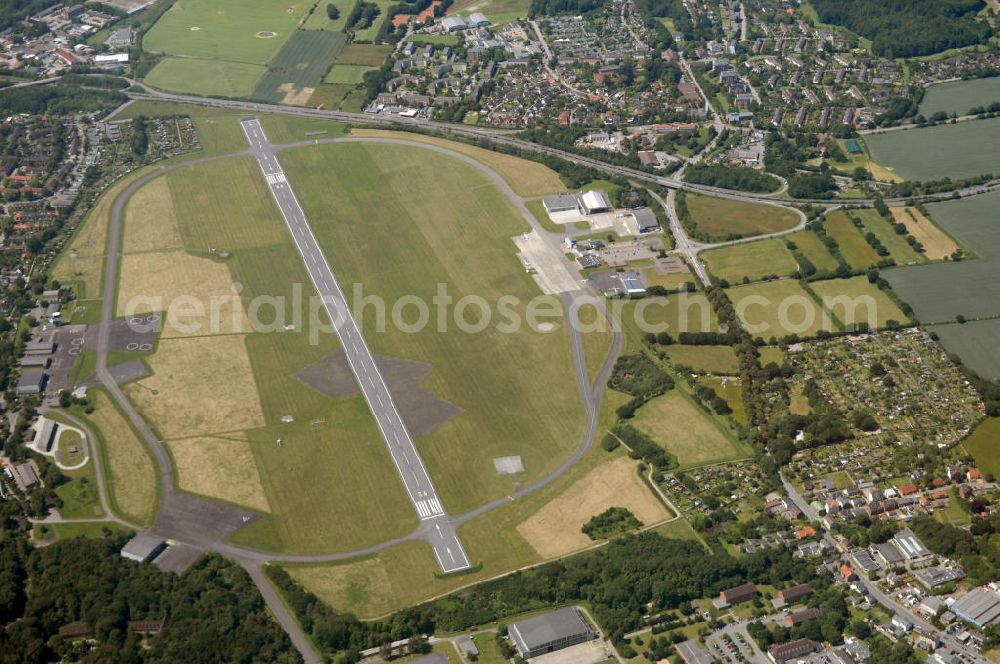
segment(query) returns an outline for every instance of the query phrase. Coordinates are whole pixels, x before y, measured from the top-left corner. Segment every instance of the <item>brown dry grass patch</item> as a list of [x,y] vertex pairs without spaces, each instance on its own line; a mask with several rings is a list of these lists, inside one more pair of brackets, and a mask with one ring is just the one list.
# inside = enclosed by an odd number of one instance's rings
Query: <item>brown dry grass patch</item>
[[[250,327],[241,299],[236,293],[229,269],[225,264],[178,251],[126,255],[122,257],[117,306],[119,316],[165,311],[172,307],[173,315],[166,315],[162,336],[168,338],[249,331]],[[190,304],[200,305],[199,315],[188,315]]]
[[146,359],[154,375],[126,386],[127,397],[140,408],[164,439],[177,439],[226,431],[245,430],[264,426],[265,422],[246,346],[242,334],[161,340],[156,352]]
[[169,185],[166,178],[161,177],[153,180],[138,190],[127,204],[125,216],[123,250],[125,254],[143,252],[182,249],[183,241],[180,233]]
[[393,138],[436,145],[470,156],[498,173],[519,196],[535,196],[567,191],[566,187],[555,171],[539,163],[465,144],[417,134],[377,129],[352,129],[351,136]]
[[134,431],[126,419],[116,408],[109,397],[101,391],[92,391],[91,401],[95,409],[88,417],[103,438],[104,450],[108,466],[108,483],[114,506],[130,519],[142,524],[152,523],[156,503],[157,472],[145,444]]
[[669,514],[637,474],[635,461],[627,457],[620,457],[595,468],[560,495],[518,526],[517,530],[543,558],[554,558],[584,548],[594,542],[580,530],[590,518],[614,506],[628,508],[645,526],[667,519]]
[[263,489],[255,459],[244,433],[238,433],[226,438],[216,437],[200,437],[167,441],[177,470],[179,486],[182,490],[246,506],[264,512],[269,511],[269,505]]
[[922,244],[925,250],[924,255],[930,260],[941,260],[953,254],[959,248],[954,240],[938,227],[915,207],[890,208],[896,222],[904,224],[911,235]]

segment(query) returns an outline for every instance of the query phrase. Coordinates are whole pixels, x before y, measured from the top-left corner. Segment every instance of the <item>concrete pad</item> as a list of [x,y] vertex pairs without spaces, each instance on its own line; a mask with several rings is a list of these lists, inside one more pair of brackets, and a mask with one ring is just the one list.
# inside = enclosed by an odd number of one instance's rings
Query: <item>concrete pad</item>
[[613,656],[610,649],[606,646],[602,640],[594,640],[550,653],[531,658],[531,664],[595,664],[605,661]]
[[551,247],[536,231],[513,237],[514,243],[519,249],[522,262],[534,270],[535,279],[544,294],[555,294],[580,290],[580,284],[565,263],[564,256]]
[[524,471],[523,462],[521,456],[508,456],[504,457],[493,458],[493,464],[498,475],[513,475]]
[[[414,438],[425,435],[444,423],[464,412],[461,408],[424,389],[421,384],[433,369],[430,364],[379,355],[375,357],[375,362],[387,385],[406,427]],[[306,367],[294,375],[298,381],[334,400],[357,394],[359,390],[344,353],[340,350],[325,357],[317,363]]]
[[204,552],[197,548],[184,544],[175,544],[170,546],[162,553],[154,559],[153,564],[163,571],[180,574],[187,570]]

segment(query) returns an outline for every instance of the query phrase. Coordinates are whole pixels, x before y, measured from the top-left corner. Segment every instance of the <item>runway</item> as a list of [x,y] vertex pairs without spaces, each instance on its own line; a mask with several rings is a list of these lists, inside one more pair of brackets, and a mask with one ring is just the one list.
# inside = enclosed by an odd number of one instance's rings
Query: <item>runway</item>
[[432,546],[440,566],[445,573],[456,572],[471,566],[452,524],[441,504],[429,475],[397,410],[387,386],[381,375],[330,266],[322,252],[295,194],[290,185],[258,120],[245,118],[240,123],[250,145],[250,152],[258,161],[264,178],[292,236],[312,281],[336,330],[351,369],[381,432],[393,461],[422,525],[425,538]]

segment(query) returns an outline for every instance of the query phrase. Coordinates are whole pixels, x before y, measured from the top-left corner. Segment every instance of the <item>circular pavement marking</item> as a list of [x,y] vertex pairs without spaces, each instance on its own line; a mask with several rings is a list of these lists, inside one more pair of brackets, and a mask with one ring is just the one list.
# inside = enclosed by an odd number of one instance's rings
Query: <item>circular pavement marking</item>
[[158,322],[160,319],[160,315],[158,314],[152,314],[147,316],[145,320],[150,323]]
[[277,33],[270,31],[261,31],[256,33],[256,37],[262,39],[267,39],[276,37]]
[[197,26],[191,26],[190,29],[191,31],[196,32],[201,30],[201,28]]
[[139,349],[139,344],[135,342],[131,342],[127,344],[126,349],[130,351],[134,351]]
[[142,351],[148,351],[152,349],[152,344],[144,343],[146,344],[143,344],[139,345],[139,350]]
[[75,346],[80,346],[84,344],[85,340],[85,338],[81,336],[82,337],[76,337],[71,340],[71,344]]
[[139,325],[141,325],[144,321],[142,317],[133,317],[129,319],[129,322],[130,326]]

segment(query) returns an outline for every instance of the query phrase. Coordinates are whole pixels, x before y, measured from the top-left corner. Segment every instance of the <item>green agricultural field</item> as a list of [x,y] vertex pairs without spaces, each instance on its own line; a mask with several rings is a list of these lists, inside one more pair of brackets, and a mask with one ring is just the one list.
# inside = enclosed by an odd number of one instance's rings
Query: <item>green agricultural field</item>
[[926,90],[918,111],[927,118],[938,112],[953,113],[964,115],[972,108],[981,106],[985,107],[994,102],[1000,102],[1000,77],[955,81],[950,81],[929,86]]
[[781,280],[731,288],[726,291],[744,325],[753,336],[765,339],[778,339],[794,334],[803,337],[813,336],[822,329],[833,330],[834,326],[812,297],[795,280]]
[[276,3],[269,0],[185,0],[174,4],[143,38],[143,46],[146,51],[209,60],[246,63],[262,65],[270,61],[295,30],[299,21],[309,8],[307,2]]
[[888,321],[892,320],[902,324],[908,323],[909,319],[886,293],[870,283],[865,275],[848,279],[836,279],[814,282],[810,285],[825,307],[845,326],[865,322],[873,329],[885,327]]
[[637,412],[631,424],[648,435],[666,450],[676,456],[681,467],[685,467],[727,461],[741,456],[731,440],[727,437],[713,420],[696,406],[684,394],[674,390],[645,404]]
[[745,280],[756,281],[770,275],[787,276],[795,272],[798,267],[794,257],[787,247],[783,238],[771,238],[754,242],[737,244],[706,251],[700,254],[712,274],[731,283],[735,283]]
[[907,243],[905,235],[897,234],[885,219],[873,209],[862,209],[851,212],[863,222],[865,232],[872,232],[889,251],[890,256],[898,266],[920,264],[926,262],[926,258]]
[[462,38],[457,35],[430,35],[416,34],[409,41],[417,45],[423,45],[430,44],[435,46],[439,45],[455,47],[462,43]]
[[996,278],[1000,254],[1000,235],[996,231],[996,211],[1000,205],[1000,193],[990,193],[962,200],[928,205],[930,213],[942,228],[964,246],[974,250],[979,260],[971,258],[958,262],[944,262],[887,270],[881,272],[899,296],[913,307],[917,318],[923,322],[952,322],[958,314],[969,318],[990,317],[1000,313],[1000,281]]
[[1000,344],[996,343],[1000,335],[1000,319],[989,319],[961,324],[934,325],[928,328],[939,336],[940,341],[947,351],[956,355],[968,366],[984,377],[990,379],[1000,378]]
[[834,272],[839,264],[836,259],[829,251],[815,232],[806,230],[786,235],[785,239],[795,244],[800,252],[821,272]]
[[716,374],[732,375],[738,373],[739,369],[738,361],[734,350],[731,346],[689,345],[675,344],[667,347],[666,351],[671,363],[691,368],[695,371]]
[[154,87],[169,91],[230,98],[249,98],[253,92],[258,81],[267,71],[265,67],[255,64],[189,58],[167,57],[156,65],[143,81]]
[[799,224],[799,216],[793,210],[783,207],[699,195],[687,194],[685,200],[687,207],[696,226],[701,233],[711,238],[724,239],[749,236],[787,230]]
[[708,300],[702,293],[680,293],[664,297],[645,298],[637,301],[612,301],[611,306],[620,311],[618,317],[624,328],[636,342],[648,332],[666,331],[676,339],[678,334],[685,332],[705,332],[718,330],[718,320]]
[[253,93],[253,99],[266,102],[304,105],[309,102],[314,89],[321,84],[347,40],[347,36],[339,31],[295,31],[269,65],[266,73],[260,80]]
[[317,87],[310,99],[310,105],[319,108],[337,110],[342,108],[345,99],[355,91],[356,85],[336,85],[324,83]]
[[353,43],[346,46],[340,53],[336,61],[337,64],[343,64],[362,65],[376,68],[380,67],[393,50],[392,45],[385,45]]
[[1000,175],[1000,117],[954,124],[869,135],[864,138],[874,160],[890,168],[903,177],[910,180],[938,180],[945,177],[956,179],[992,173]]
[[500,24],[527,17],[530,4],[530,0],[463,0],[453,5],[449,10],[449,15],[456,14],[463,15],[477,11],[482,13],[495,24]]
[[843,211],[836,211],[827,216],[824,225],[827,234],[835,240],[844,259],[852,269],[864,269],[878,263],[881,259],[877,252],[867,243],[863,234],[854,225],[851,219]]
[[336,64],[329,72],[324,80],[328,83],[333,84],[357,85],[363,82],[364,76],[367,72],[376,70],[372,67],[363,65],[358,65]]
[[975,459],[977,468],[984,474],[990,473],[1000,478],[1000,418],[988,418],[978,425],[963,443],[964,447]]
[[[455,299],[473,293],[494,304],[501,295],[520,297],[519,312],[538,289],[520,265],[510,238],[527,229],[527,224],[486,177],[463,162],[418,147],[378,144],[346,144],[311,147],[283,153],[281,160],[320,241],[352,301],[355,284],[393,306],[402,296],[416,296],[429,303],[443,282]],[[510,491],[510,480],[495,473],[492,458],[508,454],[521,454],[526,470],[520,481],[527,482],[551,470],[579,442],[583,421],[565,325],[550,332],[536,332],[525,326],[513,334],[497,331],[496,320],[479,333],[461,332],[450,317],[445,318],[446,331],[437,332],[437,322],[411,334],[390,323],[379,333],[377,317],[372,310],[360,320],[374,352],[429,364],[431,372],[422,385],[433,394],[464,411],[416,441],[449,510],[457,513]],[[414,321],[415,309],[409,306],[404,319]],[[468,313],[467,320],[477,321],[476,313]]]

